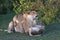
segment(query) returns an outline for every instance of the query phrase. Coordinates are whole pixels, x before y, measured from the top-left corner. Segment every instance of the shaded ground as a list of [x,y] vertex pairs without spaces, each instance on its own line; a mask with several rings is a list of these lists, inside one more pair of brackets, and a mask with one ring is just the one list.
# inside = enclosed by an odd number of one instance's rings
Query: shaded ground
[[[55,24],[51,24],[47,26],[46,27],[46,31],[43,35],[42,33],[42,36],[40,36],[34,37],[35,36],[31,37],[25,34],[18,33],[14,33],[8,34],[7,32],[1,31],[0,32],[0,40],[60,40],[60,23],[53,23]],[[8,24],[11,20],[13,17],[14,16],[11,16],[15,14],[7,14],[5,15],[0,16],[0,29],[7,29]]]

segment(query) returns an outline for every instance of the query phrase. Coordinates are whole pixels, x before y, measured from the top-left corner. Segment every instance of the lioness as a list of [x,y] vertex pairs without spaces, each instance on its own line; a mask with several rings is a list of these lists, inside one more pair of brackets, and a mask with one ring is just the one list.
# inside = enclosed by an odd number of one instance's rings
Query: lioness
[[[9,23],[8,30],[6,30],[10,33],[13,32],[14,29],[16,32],[24,33],[27,33],[29,29],[29,27],[32,27],[36,25],[36,20],[38,15],[37,12],[33,11],[29,11],[25,12],[23,14],[19,14],[14,16],[12,21]],[[12,31],[12,29],[13,29],[13,30]]]

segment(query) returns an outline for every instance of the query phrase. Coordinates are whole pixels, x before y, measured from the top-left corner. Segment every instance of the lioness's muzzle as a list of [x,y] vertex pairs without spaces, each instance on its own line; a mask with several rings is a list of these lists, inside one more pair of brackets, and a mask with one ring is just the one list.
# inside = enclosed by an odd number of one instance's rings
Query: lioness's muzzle
[[33,17],[33,20],[37,20],[38,18],[39,17],[35,17],[34,19]]

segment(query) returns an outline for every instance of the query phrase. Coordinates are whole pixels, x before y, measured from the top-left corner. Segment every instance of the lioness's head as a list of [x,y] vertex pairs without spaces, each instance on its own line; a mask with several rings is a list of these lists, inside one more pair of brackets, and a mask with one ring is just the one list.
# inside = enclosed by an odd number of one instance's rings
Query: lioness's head
[[23,14],[25,18],[32,20],[36,20],[38,17],[38,13],[35,11],[28,11]]

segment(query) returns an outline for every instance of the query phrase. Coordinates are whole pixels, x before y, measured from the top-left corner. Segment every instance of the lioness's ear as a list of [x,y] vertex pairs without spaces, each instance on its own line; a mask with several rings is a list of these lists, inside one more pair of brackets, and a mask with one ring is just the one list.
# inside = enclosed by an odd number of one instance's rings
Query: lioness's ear
[[30,12],[31,11],[26,11],[25,13],[24,11],[23,17],[26,18],[28,14],[29,16]]

